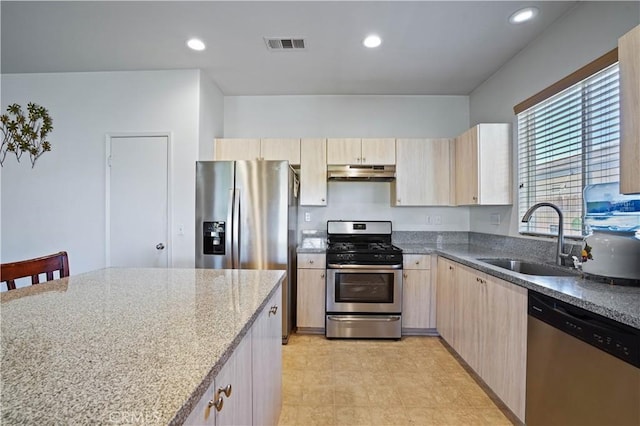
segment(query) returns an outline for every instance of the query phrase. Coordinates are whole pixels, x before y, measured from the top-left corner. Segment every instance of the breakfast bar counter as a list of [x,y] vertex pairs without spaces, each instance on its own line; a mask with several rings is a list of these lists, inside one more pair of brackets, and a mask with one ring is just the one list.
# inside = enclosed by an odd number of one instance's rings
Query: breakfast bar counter
[[2,391],[1,408],[3,424],[118,424],[129,423],[160,424],[181,423],[188,415],[284,279],[285,271],[186,269],[149,269],[107,268],[0,294],[1,336],[1,375]]

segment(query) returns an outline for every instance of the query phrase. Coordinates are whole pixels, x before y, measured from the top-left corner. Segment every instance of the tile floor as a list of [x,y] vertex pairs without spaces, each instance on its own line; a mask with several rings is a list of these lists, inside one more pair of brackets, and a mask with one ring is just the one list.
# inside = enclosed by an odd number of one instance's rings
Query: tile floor
[[283,404],[279,425],[315,425],[512,425],[510,421],[446,348],[438,337],[405,337],[400,341],[354,340],[326,340],[323,336],[301,335],[293,334],[283,349]]

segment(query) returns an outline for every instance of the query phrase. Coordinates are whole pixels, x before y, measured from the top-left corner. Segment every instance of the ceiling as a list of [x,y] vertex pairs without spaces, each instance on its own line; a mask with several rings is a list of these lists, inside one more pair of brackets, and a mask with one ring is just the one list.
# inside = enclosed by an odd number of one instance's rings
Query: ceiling
[[[256,1],[211,1],[199,2],[179,1],[105,2],[83,1],[61,2],[1,1],[1,73],[18,73],[186,69],[203,69],[226,95],[339,95],[346,94],[407,95],[467,95],[543,32],[551,24],[578,3],[574,1],[407,1]],[[268,51],[263,37],[303,37],[308,48],[301,51]],[[534,21],[516,25],[510,24],[507,19],[517,9],[533,5],[541,10]],[[365,49],[361,41],[369,33],[378,33],[384,41],[378,49]],[[206,43],[207,49],[199,53],[186,48],[185,41],[196,36]]]

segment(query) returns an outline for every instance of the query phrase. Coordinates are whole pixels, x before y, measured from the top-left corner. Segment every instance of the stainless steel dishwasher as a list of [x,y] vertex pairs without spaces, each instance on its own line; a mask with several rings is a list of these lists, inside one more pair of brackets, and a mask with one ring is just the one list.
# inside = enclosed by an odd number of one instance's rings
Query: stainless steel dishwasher
[[640,426],[640,330],[636,329],[547,296],[529,291],[528,314],[527,376],[525,421],[528,426],[551,425]]

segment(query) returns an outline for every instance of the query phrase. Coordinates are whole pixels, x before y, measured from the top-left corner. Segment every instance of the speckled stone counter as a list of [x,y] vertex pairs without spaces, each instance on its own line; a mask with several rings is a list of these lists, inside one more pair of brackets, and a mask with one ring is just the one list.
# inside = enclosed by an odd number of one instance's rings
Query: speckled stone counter
[[528,289],[536,291],[634,327],[640,329],[640,287],[615,286],[583,278],[577,270],[575,276],[563,277],[538,276],[526,275],[506,270],[478,260],[480,258],[514,258],[526,260],[531,260],[530,256],[508,250],[465,244],[445,244],[440,246],[411,243],[405,244],[399,243],[405,254],[437,254]]
[[186,418],[284,278],[285,271],[183,269],[104,269],[0,294],[1,338],[2,424],[158,424],[179,423]]
[[297,253],[325,253],[326,249],[326,238],[313,237],[303,238],[297,249]]

